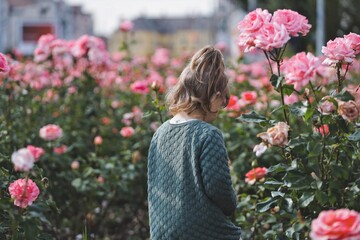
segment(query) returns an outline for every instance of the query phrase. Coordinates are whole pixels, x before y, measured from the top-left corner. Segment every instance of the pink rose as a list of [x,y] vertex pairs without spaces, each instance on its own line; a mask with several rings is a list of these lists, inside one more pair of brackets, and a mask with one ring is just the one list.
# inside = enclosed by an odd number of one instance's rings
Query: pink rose
[[273,127],[268,129],[267,132],[261,133],[260,133],[256,136],[262,139],[264,143],[269,144],[275,146],[286,146],[288,142],[288,136],[289,126],[284,122],[279,122]]
[[76,161],[76,160],[71,163],[71,168],[72,170],[76,170],[79,169],[80,165],[79,161]]
[[131,137],[135,132],[135,130],[131,127],[123,127],[120,132],[121,136],[126,137],[124,138]]
[[246,91],[241,94],[241,98],[245,103],[246,104],[254,104],[257,100],[257,93],[254,91]]
[[246,173],[245,183],[246,182],[250,184],[254,184],[257,180],[261,180],[266,176],[267,172],[267,168],[265,167],[259,167],[255,168]]
[[65,153],[67,151],[67,147],[66,145],[62,145],[59,147],[55,147],[53,148],[53,152],[59,155]]
[[323,125],[319,127],[314,127],[314,132],[316,132],[320,134],[324,137],[324,136],[329,134],[330,133],[329,126],[326,124]]
[[331,65],[335,64],[339,62],[346,63],[351,63],[355,57],[355,52],[344,38],[340,38],[338,37],[333,40],[329,40],[326,47],[322,46],[322,52],[325,56],[326,58],[323,62],[323,64],[327,65]]
[[168,49],[164,48],[157,48],[153,56],[151,58],[152,63],[156,66],[163,66],[169,63],[170,59],[170,53]]
[[8,64],[6,56],[4,54],[0,53],[0,72],[9,72],[10,68]]
[[360,239],[360,214],[354,210],[344,209],[339,209],[337,210],[333,210],[323,211],[319,214],[317,218],[312,221],[311,226],[311,230],[310,235],[311,239],[316,240],[325,240],[329,239],[334,240],[356,240]]
[[45,150],[44,149],[40,147],[36,147],[31,145],[28,145],[26,148],[30,151],[33,156],[35,160],[35,162],[39,160],[39,159],[45,152]]
[[322,99],[319,105],[318,110],[322,115],[329,115],[333,113],[336,109],[336,107],[334,103],[330,101],[329,100],[330,97],[327,96]]
[[132,30],[134,26],[133,22],[129,21],[130,20],[127,20],[123,21],[120,25],[120,30],[123,32],[128,32]]
[[267,10],[263,10],[259,8],[258,8],[247,14],[243,20],[238,23],[238,30],[239,28],[240,32],[253,33],[257,32],[260,28],[262,28],[264,24],[270,22],[271,16],[271,15]]
[[309,82],[311,80],[315,77],[317,68],[320,64],[320,60],[311,53],[300,52],[293,56],[289,59],[284,62],[283,68],[285,76],[285,80],[286,84],[294,85],[294,89],[299,91],[302,87],[306,86]]
[[347,44],[349,44],[350,48],[354,50],[356,55],[360,53],[360,35],[353,33],[349,33],[349,34],[344,36],[345,41],[346,39]]
[[288,95],[284,96],[284,102],[286,105],[290,105],[295,103],[298,102],[299,102],[299,98],[297,94],[295,93],[290,94],[292,95],[286,96]]
[[29,171],[33,167],[35,160],[35,159],[31,151],[26,148],[23,148],[16,151],[13,153],[12,152],[11,161],[13,162],[15,170],[18,171]]
[[94,139],[94,144],[97,145],[101,145],[103,142],[103,140],[101,136],[96,136]]
[[340,101],[339,100],[338,110],[339,116],[340,114],[342,118],[350,122],[352,122],[358,119],[360,115],[360,106],[357,105],[355,101],[351,100],[346,102]]
[[14,205],[22,208],[26,208],[28,205],[32,205],[32,204],[37,198],[40,192],[40,191],[35,182],[34,182],[30,179],[19,179],[10,184],[10,185],[8,189],[11,196],[15,201],[14,200]]
[[305,17],[294,11],[286,9],[281,9],[283,10],[278,10],[274,12],[273,16],[271,21],[276,23],[285,25],[286,28],[290,36],[299,36],[298,33],[300,33],[304,36],[308,33],[312,25],[308,24],[308,20]]
[[48,124],[40,129],[40,137],[44,139],[49,141],[58,139],[58,138],[62,137],[63,133],[62,129],[58,126],[53,124]]
[[256,33],[254,42],[255,46],[261,49],[266,51],[270,51],[274,49],[275,48],[281,48],[284,44],[288,42],[290,38],[289,34],[286,29],[284,25],[280,25],[276,23],[265,23],[262,28]]
[[131,89],[133,93],[144,94],[150,93],[149,92],[149,87],[147,82],[145,81],[137,81],[135,82],[130,85],[130,89]]

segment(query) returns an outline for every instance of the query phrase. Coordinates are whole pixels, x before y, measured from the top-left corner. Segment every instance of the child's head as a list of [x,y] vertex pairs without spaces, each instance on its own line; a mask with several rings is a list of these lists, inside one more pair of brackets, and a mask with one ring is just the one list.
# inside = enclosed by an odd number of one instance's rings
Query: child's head
[[[166,98],[169,111],[172,115],[181,112],[185,112],[190,115],[192,112],[197,111],[204,115],[216,113],[218,112],[221,106],[224,107],[227,105],[229,97],[228,79],[225,73],[225,67],[222,53],[217,49],[211,46],[206,46],[194,54],[189,64],[185,68],[181,74],[178,82],[169,92]],[[215,99],[221,99],[221,103],[219,107],[214,109],[213,103]]]

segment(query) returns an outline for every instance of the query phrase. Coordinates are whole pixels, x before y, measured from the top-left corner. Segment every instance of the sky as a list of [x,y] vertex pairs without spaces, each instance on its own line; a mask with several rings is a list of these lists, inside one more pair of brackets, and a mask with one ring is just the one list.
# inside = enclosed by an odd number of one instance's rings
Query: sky
[[215,7],[216,0],[63,0],[70,5],[82,5],[84,12],[92,14],[94,22],[94,30],[96,34],[107,36],[114,32],[122,20],[131,20],[140,16],[155,17],[189,16],[198,15],[207,15],[211,13]]

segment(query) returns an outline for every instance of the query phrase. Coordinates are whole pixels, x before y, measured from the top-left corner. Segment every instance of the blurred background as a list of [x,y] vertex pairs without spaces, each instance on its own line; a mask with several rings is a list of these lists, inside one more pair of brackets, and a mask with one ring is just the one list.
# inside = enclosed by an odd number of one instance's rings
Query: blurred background
[[265,8],[272,12],[277,9],[285,8],[294,10],[307,17],[313,27],[307,38],[293,38],[291,45],[295,51],[305,50],[320,53],[321,48],[327,41],[351,32],[359,33],[360,19],[359,12],[360,6],[356,0],[327,0],[279,1],[257,0],[171,0],[167,1],[155,0],[148,1],[140,0],[126,1],[121,0],[0,0],[0,52],[10,52],[16,49],[26,55],[32,54],[38,39],[42,34],[52,33],[58,37],[66,40],[75,39],[85,34],[98,36],[104,39],[110,52],[114,52],[118,50],[125,34],[120,31],[121,22],[130,21],[134,24],[131,34],[133,42],[132,47],[138,55],[151,55],[155,49],[161,47],[168,48],[172,54],[176,55],[185,51],[193,51],[207,44],[219,44],[227,47],[226,55],[237,56],[238,50],[236,45],[237,29],[237,23],[244,17],[246,13],[256,8]]

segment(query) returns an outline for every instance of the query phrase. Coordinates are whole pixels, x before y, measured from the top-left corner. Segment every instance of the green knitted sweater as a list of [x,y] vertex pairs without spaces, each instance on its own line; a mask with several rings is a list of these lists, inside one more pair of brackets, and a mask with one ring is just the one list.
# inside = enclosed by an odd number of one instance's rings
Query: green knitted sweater
[[232,185],[228,163],[227,153],[221,132],[215,127],[205,122],[198,120],[194,120],[179,124],[172,124],[168,121],[161,125],[154,135],[149,149],[148,162],[148,196],[151,240],[239,240],[241,233],[240,228],[234,225],[227,217],[233,213],[236,207],[236,197]]

